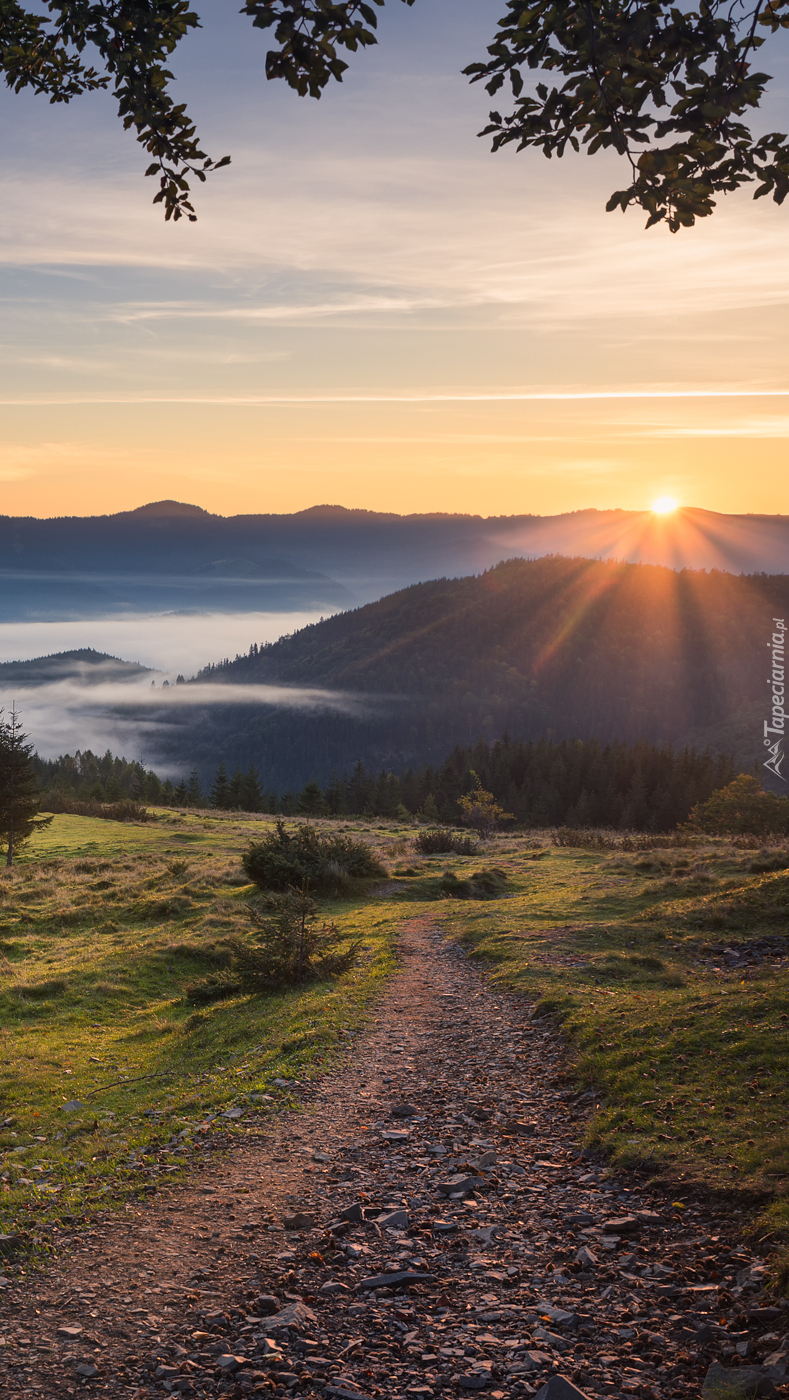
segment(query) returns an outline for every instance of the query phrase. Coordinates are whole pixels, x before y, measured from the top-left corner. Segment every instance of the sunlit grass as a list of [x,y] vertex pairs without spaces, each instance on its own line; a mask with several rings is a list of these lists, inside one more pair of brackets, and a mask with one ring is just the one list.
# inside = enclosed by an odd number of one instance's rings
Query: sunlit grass
[[[291,1100],[292,1081],[321,1072],[364,1019],[371,998],[394,965],[396,932],[405,919],[425,912],[479,960],[494,984],[524,992],[541,1016],[560,1021],[568,1046],[567,1076],[580,1090],[578,1132],[615,1162],[640,1166],[667,1180],[756,1194],[763,1200],[763,1230],[789,1230],[789,874],[789,850],[743,851],[718,840],[675,849],[634,853],[552,847],[549,833],[498,836],[473,856],[422,856],[413,852],[414,827],[385,821],[345,821],[334,824],[369,841],[392,874],[356,903],[322,903],[348,938],[363,937],[364,958],[353,972],[331,984],[261,997],[239,996],[196,1010],[183,1000],[186,986],[221,964],[223,938],[248,928],[246,885],[239,857],[272,819],[188,812],[144,827],[59,816],[24,861],[0,879],[0,1229],[26,1228],[33,1238],[47,1220],[101,1208],[180,1169],[184,1142],[220,1129],[243,1134],[249,1120],[221,1118],[232,1106],[260,1114]],[[445,891],[488,867],[508,877],[503,896],[489,899],[446,898]],[[722,949],[746,947],[765,938],[776,952],[757,964],[736,969]],[[85,1107],[68,1113],[62,1105],[75,1099]]]
[[398,913],[393,906],[331,904],[331,914],[348,938],[363,939],[362,959],[350,973],[335,982],[261,996],[238,995],[196,1012],[184,999],[185,986],[222,962],[221,939],[250,927],[245,905],[253,892],[241,870],[240,855],[262,821],[189,815],[174,830],[189,841],[173,841],[173,827],[124,825],[60,815],[24,860],[0,878],[0,1230],[38,1237],[48,1221],[102,1208],[177,1170],[187,1154],[183,1142],[216,1131],[244,1133],[248,1120],[220,1116],[236,1106],[258,1114],[290,1100],[292,1091],[273,1080],[303,1081],[327,1065],[363,1020],[369,1000],[392,965],[392,937]]

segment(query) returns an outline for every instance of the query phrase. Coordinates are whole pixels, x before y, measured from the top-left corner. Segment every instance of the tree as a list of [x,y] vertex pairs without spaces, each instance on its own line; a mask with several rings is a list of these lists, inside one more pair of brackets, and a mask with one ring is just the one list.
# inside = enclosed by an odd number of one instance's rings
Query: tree
[[188,783],[188,802],[191,807],[200,808],[204,806],[205,802],[200,783],[199,775],[197,769],[193,768]]
[[39,817],[40,793],[36,772],[33,745],[28,743],[16,710],[13,706],[9,718],[5,720],[0,710],[0,839],[6,844],[6,866],[11,867],[15,856],[36,830],[48,827],[53,820],[53,816]]
[[215,777],[210,792],[210,806],[219,809],[228,809],[230,805],[230,785],[224,764],[220,763],[216,771]]
[[470,792],[458,798],[458,805],[461,811],[463,823],[473,828],[484,839],[489,838],[502,822],[513,820],[512,814],[505,812],[492,793],[483,789],[478,775],[472,770],[471,775],[476,785]]
[[[509,81],[516,104],[510,116],[493,111],[482,135],[492,134],[494,150],[510,142],[540,148],[547,157],[584,147],[589,154],[611,147],[629,160],[631,183],[611,196],[609,210],[638,204],[649,213],[648,225],[665,219],[673,231],[713,212],[716,195],[756,181],[755,198],[768,193],[780,204],[789,189],[789,145],[783,133],[754,135],[743,117],[758,108],[770,78],[752,66],[765,37],[789,26],[789,0],[701,0],[697,9],[683,9],[665,0],[510,0],[484,60],[464,70],[473,82],[484,81],[491,95]],[[145,172],[160,182],[154,201],[162,203],[166,219],[195,218],[188,184],[229,163],[229,156],[214,162],[202,149],[184,104],[175,105],[167,87],[173,76],[165,65],[181,38],[201,22],[182,0],[48,0],[49,16],[26,10],[15,0],[4,0],[0,14],[0,69],[15,92],[26,86],[56,102],[67,102],[84,92],[113,86],[121,120],[154,159]],[[273,30],[274,45],[265,56],[266,77],[283,79],[300,94],[318,98],[332,79],[340,81],[348,65],[339,54],[376,44],[375,0],[245,0],[242,10],[257,29]],[[530,81],[536,72],[560,75],[558,85]],[[88,45],[104,71],[82,62]]]
[[698,803],[692,808],[686,829],[707,834],[749,834],[763,836],[774,834],[789,835],[789,798],[765,791],[754,775],[740,774],[733,782],[715,792],[704,802]]
[[[508,0],[508,13],[488,51],[489,59],[465,69],[473,82],[483,81],[492,95],[508,80],[516,103],[508,117],[493,111],[483,134],[493,134],[493,150],[513,141],[521,149],[535,145],[548,157],[584,146],[589,154],[611,147],[630,162],[631,184],[610,196],[608,210],[638,205],[649,213],[648,226],[665,219],[673,232],[712,212],[716,195],[756,181],[755,198],[769,193],[780,205],[789,191],[789,143],[780,132],[755,137],[741,117],[758,108],[770,78],[751,65],[767,34],[789,27],[789,0],[748,0],[732,5],[729,0],[702,0],[697,9],[682,9],[670,0],[536,0]],[[533,91],[524,84],[525,70],[562,75],[559,86],[538,82]]]

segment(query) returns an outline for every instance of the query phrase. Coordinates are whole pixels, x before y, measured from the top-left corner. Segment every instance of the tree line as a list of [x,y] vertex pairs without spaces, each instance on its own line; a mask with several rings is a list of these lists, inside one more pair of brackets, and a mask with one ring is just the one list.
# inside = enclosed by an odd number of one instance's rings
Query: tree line
[[[472,746],[455,748],[443,765],[412,768],[401,774],[371,771],[359,760],[350,773],[335,776],[323,787],[313,779],[300,792],[259,793],[259,803],[247,810],[298,816],[364,816],[460,823],[462,798],[480,785],[522,826],[600,826],[666,832],[686,820],[692,808],[732,780],[737,772],[732,758],[640,742],[603,744],[596,740],[526,742],[505,736],[492,744],[482,740]],[[230,780],[221,764],[211,789],[211,805],[225,808],[244,807],[239,795],[250,778],[238,772]]]
[[459,824],[462,797],[480,785],[521,825],[531,827],[561,825],[666,831],[686,820],[693,807],[733,780],[737,772],[732,758],[643,742],[602,744],[599,740],[525,741],[505,736],[492,744],[482,739],[472,746],[456,746],[443,764],[412,767],[401,773],[367,768],[360,759],[350,771],[333,777],[323,786],[314,778],[297,791],[264,789],[256,765],[229,774],[221,763],[205,791],[196,768],[176,782],[161,778],[138,762],[86,751],[52,760],[33,759],[44,811],[56,795],[78,801],[115,802],[125,800],[165,807],[196,808],[292,816],[364,816]]

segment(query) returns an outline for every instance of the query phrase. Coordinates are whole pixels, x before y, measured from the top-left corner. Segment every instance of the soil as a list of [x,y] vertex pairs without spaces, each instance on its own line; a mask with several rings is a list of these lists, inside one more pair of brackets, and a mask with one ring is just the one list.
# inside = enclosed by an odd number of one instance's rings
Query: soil
[[742,1243],[743,1216],[725,1202],[670,1195],[642,1175],[616,1173],[579,1145],[593,1100],[572,1087],[556,1029],[523,1000],[495,991],[431,920],[416,918],[403,925],[400,972],[389,983],[367,1029],[294,1110],[244,1120],[249,1130],[225,1150],[195,1152],[189,1179],[61,1241],[43,1271],[10,1281],[0,1294],[0,1391],[17,1396],[105,1395],[115,1397],[246,1395],[427,1400],[482,1391],[493,1400],[533,1396],[552,1375],[564,1375],[588,1395],[637,1396],[652,1400],[698,1397],[707,1367],[767,1365],[780,1393],[789,1319],[787,1308],[765,1292],[766,1264]]

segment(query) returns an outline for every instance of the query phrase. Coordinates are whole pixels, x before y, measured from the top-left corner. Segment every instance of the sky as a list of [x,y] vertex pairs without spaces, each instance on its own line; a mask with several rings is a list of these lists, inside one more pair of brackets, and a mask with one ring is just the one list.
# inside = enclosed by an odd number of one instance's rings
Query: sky
[[[490,100],[459,74],[465,64],[484,55],[501,0],[419,0],[410,10],[390,0],[382,16],[379,47],[355,58],[345,81],[314,103],[263,77],[267,39],[231,7],[198,3],[205,29],[187,39],[173,66],[207,151],[233,161],[196,192],[198,223],[165,224],[142,174],[146,159],[101,93],[58,108],[28,94],[1,93],[3,226],[0,230],[0,510],[13,515],[101,514],[171,497],[223,514],[294,511],[325,502],[383,510],[550,514],[593,506],[645,509],[660,495],[723,512],[789,513],[786,442],[789,431],[787,207],[737,195],[690,231],[644,230],[644,213],[605,214],[605,199],[626,175],[616,158],[497,153],[478,137]],[[764,120],[787,130],[786,54],[779,46],[764,65],[778,77]]]

